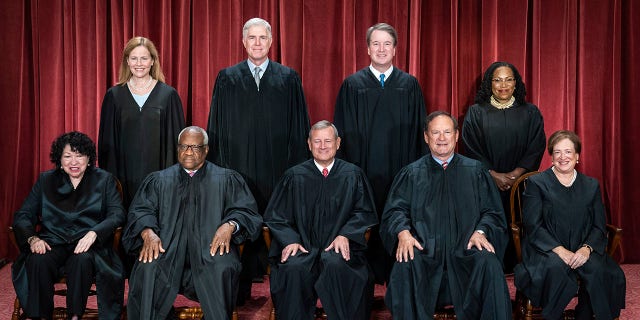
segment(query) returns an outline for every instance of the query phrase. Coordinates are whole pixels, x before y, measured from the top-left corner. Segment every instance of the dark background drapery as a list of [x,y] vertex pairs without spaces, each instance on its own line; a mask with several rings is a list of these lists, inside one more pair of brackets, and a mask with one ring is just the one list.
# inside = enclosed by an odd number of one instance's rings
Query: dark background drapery
[[[158,48],[167,83],[177,89],[183,101],[187,123],[206,127],[213,84],[219,70],[247,57],[241,42],[241,27],[247,19],[257,16],[267,19],[272,25],[274,37],[270,58],[293,68],[301,75],[312,122],[324,119],[332,120],[335,97],[344,77],[369,64],[364,33],[375,22],[388,22],[398,30],[399,42],[394,65],[416,76],[422,86],[428,111],[445,110],[462,119],[473,99],[483,70],[494,60],[507,60],[519,68],[528,89],[527,99],[539,106],[544,117],[547,135],[559,129],[575,130],[584,141],[579,170],[600,180],[609,221],[624,228],[622,256],[625,262],[640,263],[640,230],[640,216],[635,211],[640,204],[640,188],[636,187],[640,154],[635,142],[640,140],[640,130],[633,125],[640,120],[640,108],[633,106],[633,95],[640,91],[640,2],[632,0],[565,0],[380,0],[376,1],[340,0],[182,0],[9,0],[0,2],[0,56],[0,109],[0,167],[5,171],[0,177],[0,257],[14,257],[16,253],[7,241],[7,227],[41,171],[50,169],[49,151],[52,140],[65,131],[80,130],[97,140],[101,100],[107,88],[115,83],[123,46],[129,38],[140,35],[152,39]],[[545,155],[541,169],[550,167],[550,158]]]

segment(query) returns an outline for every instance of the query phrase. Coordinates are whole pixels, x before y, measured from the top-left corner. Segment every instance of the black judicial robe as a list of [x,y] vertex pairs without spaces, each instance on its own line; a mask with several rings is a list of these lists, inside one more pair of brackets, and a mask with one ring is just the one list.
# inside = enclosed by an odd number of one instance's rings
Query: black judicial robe
[[[511,309],[508,290],[500,263],[507,241],[507,226],[496,187],[491,178],[480,162],[455,154],[445,171],[429,154],[402,169],[393,182],[381,221],[380,231],[383,242],[389,254],[395,255],[398,243],[398,232],[408,229],[425,250],[414,250],[415,256],[413,261],[394,264],[386,296],[386,301],[395,318],[404,319],[420,318],[434,313],[442,280],[446,272],[452,300],[458,319],[481,319],[498,319],[511,318]],[[475,249],[467,250],[467,244],[474,231],[479,229],[485,231],[487,238],[495,248],[495,254]]]
[[[367,319],[367,299],[364,292],[369,282],[369,273],[364,252],[367,244],[364,235],[366,230],[378,223],[371,190],[363,171],[354,165],[336,158],[328,177],[324,178],[312,158],[286,171],[273,193],[265,214],[265,224],[270,228],[273,240],[270,249],[272,265],[271,274],[271,289],[278,314],[287,315],[283,317],[301,319],[315,311],[316,296],[310,291],[314,286],[330,319]],[[324,250],[339,234],[349,239],[351,260],[344,263],[344,267],[338,274],[320,275],[316,273],[329,273],[328,269],[322,270]],[[294,289],[285,267],[292,263],[302,264],[310,280],[299,285],[310,284],[307,288]],[[280,261],[281,252],[288,244],[299,243],[308,250],[308,254],[300,252],[283,264]],[[308,313],[292,311],[304,308],[298,301],[309,302]],[[341,255],[338,260],[344,261]]]
[[[120,196],[116,188],[116,181],[111,174],[101,169],[89,166],[75,191],[68,176],[61,168],[41,173],[37,181],[20,209],[15,213],[13,226],[17,242],[20,247],[20,255],[12,267],[12,278],[16,292],[21,304],[28,305],[28,282],[24,259],[31,253],[27,239],[31,236],[36,235],[53,247],[76,243],[90,231],[96,232],[97,238],[88,252],[93,254],[95,271],[99,315],[100,319],[120,319],[124,295],[124,280],[122,263],[113,248],[113,235],[116,229],[124,223],[125,215]],[[40,225],[40,231],[36,232],[36,224]]]
[[[129,254],[137,256],[143,243],[140,233],[146,228],[151,228],[161,239],[163,247],[166,251],[151,263],[136,262],[132,270],[127,310],[129,319],[165,319],[178,293],[183,292],[187,297],[201,302],[205,316],[214,319],[222,319],[230,317],[234,307],[237,288],[237,277],[241,267],[236,246],[246,240],[255,240],[260,234],[262,219],[258,213],[254,199],[241,176],[232,170],[219,167],[206,161],[192,178],[178,163],[166,169],[152,173],[145,178],[129,209],[128,217],[122,240],[124,247]],[[231,220],[237,221],[241,229],[232,236],[234,247],[230,254],[210,256],[209,246],[219,226]]]
[[401,168],[421,157],[426,152],[426,145],[423,138],[423,125],[426,109],[420,85],[415,77],[395,67],[383,88],[367,66],[345,79],[340,89],[335,106],[334,123],[338,129],[342,138],[341,147],[338,154],[341,158],[358,166],[365,172],[373,188],[376,204],[381,214],[388,191],[394,177]]
[[506,109],[498,109],[489,104],[473,104],[467,112],[462,129],[462,139],[465,145],[465,156],[481,161],[486,168],[499,172],[510,172],[518,166],[532,172],[538,169],[545,150],[546,142],[543,118],[539,110],[535,105],[528,103],[521,105],[516,104]]
[[143,179],[151,172],[167,168],[177,162],[176,148],[178,134],[185,126],[184,113],[179,95],[174,88],[162,82],[157,82],[141,110],[135,101],[128,87],[119,85],[110,88],[106,93],[102,103],[98,144],[98,158],[99,166],[115,175],[122,182],[124,198],[124,207],[128,207]]
[[[426,145],[423,138],[423,124],[425,117],[426,108],[421,88],[415,77],[395,67],[383,88],[367,66],[345,79],[338,94],[335,107],[334,122],[342,138],[341,147],[338,153],[339,157],[360,167],[365,173],[372,187],[378,214],[382,214],[388,192],[394,177],[401,168],[421,157],[426,151]],[[376,275],[377,282],[382,283],[386,277],[384,269],[384,249],[377,232],[371,236],[369,258]]]
[[[579,173],[572,186],[566,187],[559,182],[550,168],[540,174],[530,177],[523,198],[524,205],[523,209],[524,227],[526,231],[522,246],[523,262],[515,268],[515,284],[534,304],[543,308],[542,315],[546,318],[553,319],[560,318],[563,311],[578,290],[577,276],[578,274],[588,294],[596,319],[612,319],[619,316],[620,310],[625,307],[625,293],[626,283],[623,271],[606,252],[607,239],[606,220],[599,184],[597,180]],[[565,264],[551,249],[561,245],[574,252],[584,244],[590,245],[593,249],[589,259],[583,266],[574,270]]]
[[213,91],[207,130],[211,141],[208,159],[218,165],[238,171],[243,176],[250,188],[258,204],[259,212],[263,213],[274,187],[286,169],[308,159],[308,149],[306,141],[310,127],[306,103],[300,78],[294,70],[271,60],[261,79],[259,92],[246,60],[220,71],[217,77]]
[[[462,129],[462,137],[465,147],[465,155],[482,162],[486,169],[504,173],[509,172],[518,167],[531,171],[538,170],[546,145],[543,119],[539,110],[535,105],[528,103],[523,105],[515,104],[511,107],[506,109],[498,109],[488,103],[472,105],[467,112]],[[516,263],[515,248],[511,239],[505,257],[505,271],[510,272]],[[511,222],[510,211],[510,190],[503,191],[499,190],[503,206],[508,222]]]

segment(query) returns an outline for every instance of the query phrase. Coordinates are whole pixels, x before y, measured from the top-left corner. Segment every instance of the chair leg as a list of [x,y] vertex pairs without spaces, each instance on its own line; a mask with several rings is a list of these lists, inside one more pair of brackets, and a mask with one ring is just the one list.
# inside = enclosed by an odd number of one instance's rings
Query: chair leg
[[16,297],[14,301],[14,309],[12,315],[11,320],[20,320],[20,308],[21,310],[19,299]]
[[236,307],[233,312],[232,315],[232,320],[238,320],[238,314],[237,307]]

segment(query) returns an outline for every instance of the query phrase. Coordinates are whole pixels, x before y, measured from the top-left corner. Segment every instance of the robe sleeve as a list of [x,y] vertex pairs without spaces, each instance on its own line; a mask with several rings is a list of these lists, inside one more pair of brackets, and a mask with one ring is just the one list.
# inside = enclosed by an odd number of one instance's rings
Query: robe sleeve
[[385,248],[390,255],[394,256],[398,241],[398,234],[404,230],[410,230],[413,234],[411,216],[411,196],[413,193],[413,183],[410,170],[405,167],[399,173],[394,180],[390,190],[381,220],[380,229],[381,238]]
[[598,186],[593,191],[590,212],[593,216],[593,225],[584,242],[592,247],[594,251],[602,255],[606,254],[607,241],[606,236],[607,232],[606,227],[606,217],[602,200],[600,188],[596,180],[595,184]]
[[501,199],[498,190],[489,173],[487,170],[479,169],[478,171],[479,186],[477,191],[480,195],[480,218],[474,230],[483,230],[486,234],[487,239],[492,243],[499,257],[502,257],[508,241],[508,235],[506,217],[503,211]]
[[270,256],[279,256],[282,249],[290,244],[297,243],[302,244],[302,239],[295,226],[296,222],[295,217],[295,196],[292,190],[293,178],[293,174],[286,173],[276,186],[273,192],[270,200],[265,212],[265,224],[270,230],[273,239],[270,251]]
[[161,145],[163,149],[161,155],[162,159],[161,168],[166,168],[178,162],[176,149],[178,144],[177,139],[180,132],[185,126],[184,112],[180,97],[175,89],[172,89],[172,91],[168,98],[166,109],[166,117],[165,121],[164,132],[161,139],[166,140]]
[[309,158],[309,152],[307,143],[307,139],[310,128],[310,122],[305,98],[301,81],[298,75],[292,70],[291,82],[289,86],[290,92],[290,100],[292,104],[290,110],[293,114],[289,117],[290,121],[289,126],[289,145],[288,167],[291,167]]
[[18,245],[22,253],[26,253],[30,252],[29,244],[27,242],[28,238],[32,236],[37,235],[36,230],[37,223],[38,225],[40,212],[42,205],[42,174],[39,178],[32,188],[32,189],[19,210],[15,212],[13,225],[14,233]]
[[363,142],[358,132],[357,116],[355,113],[358,108],[357,99],[357,95],[352,92],[353,90],[348,80],[345,80],[341,86],[336,101],[334,115],[334,124],[339,131],[342,138],[342,147],[338,151],[338,156],[354,164],[359,167],[363,167],[359,155],[363,154],[361,149]]
[[426,105],[422,90],[417,80],[414,77],[413,86],[413,90],[410,91],[415,112],[413,119],[416,119],[412,123],[413,129],[409,132],[416,132],[411,137],[413,140],[413,146],[414,153],[408,162],[410,162],[414,159],[417,159],[427,153],[427,146],[423,137],[424,127],[424,123],[426,116]]
[[530,171],[538,170],[543,155],[545,151],[546,143],[546,139],[544,129],[544,122],[541,114],[539,110],[536,106],[529,104],[530,111],[529,116],[529,133],[528,135],[530,139],[528,142],[526,151],[518,163],[517,167],[521,167]]
[[239,231],[233,235],[233,239],[234,243],[239,244],[248,240],[255,241],[260,235],[262,223],[262,217],[259,215],[256,202],[248,186],[239,173],[235,173],[228,175],[225,196],[225,201],[226,205],[223,220],[226,222],[232,220],[236,221],[240,227]]
[[223,143],[223,140],[221,135],[225,130],[225,121],[221,117],[222,103],[229,100],[228,93],[227,77],[222,69],[218,74],[214,86],[210,107],[207,130],[209,136],[210,142],[209,141],[210,151],[208,154],[208,160],[220,166],[228,168],[231,167],[227,160],[226,147]]
[[156,234],[159,234],[159,223],[158,219],[159,203],[159,193],[157,189],[155,178],[155,174],[151,174],[145,178],[138,191],[129,208],[129,212],[127,216],[127,222],[123,232],[122,241],[123,246],[126,252],[133,255],[137,254],[143,243],[140,233],[147,228],[153,229]]
[[341,229],[340,228],[339,234],[349,239],[349,240],[357,243],[364,247],[367,245],[365,237],[365,231],[378,223],[378,220],[375,208],[375,203],[373,199],[373,194],[370,186],[364,174],[360,171],[356,176],[355,187],[356,191],[355,202],[351,211],[350,217]]
[[118,132],[119,124],[117,120],[117,107],[115,103],[113,89],[109,89],[106,93],[103,99],[101,109],[98,144],[98,161],[99,167],[118,176],[117,163],[118,155],[117,150],[120,150],[118,143]]
[[104,204],[105,219],[90,229],[97,233],[97,242],[102,245],[111,240],[112,236],[116,229],[124,223],[125,215],[121,197],[118,191],[117,191],[115,179],[111,174],[108,174],[104,194]]
[[527,233],[527,238],[532,239],[528,242],[537,250],[543,252],[548,252],[561,244],[545,227],[543,207],[544,196],[542,191],[536,180],[531,177],[523,195],[523,221],[525,229]]
[[486,169],[494,169],[489,159],[485,156],[488,152],[484,142],[486,138],[485,138],[483,130],[480,124],[482,121],[480,113],[480,105],[472,105],[469,109],[465,117],[462,129],[462,139],[464,143],[466,155],[471,158],[476,159],[482,163]]

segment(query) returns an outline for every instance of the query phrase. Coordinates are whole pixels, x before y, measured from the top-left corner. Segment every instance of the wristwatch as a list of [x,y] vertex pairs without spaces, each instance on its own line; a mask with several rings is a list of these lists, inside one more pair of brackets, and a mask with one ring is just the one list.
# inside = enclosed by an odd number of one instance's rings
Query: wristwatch
[[238,225],[235,221],[231,220],[230,221],[226,222],[234,228],[234,232],[238,227]]
[[587,247],[585,248],[589,249],[590,253],[593,252],[593,248],[589,245],[587,244],[583,244],[582,247]]

